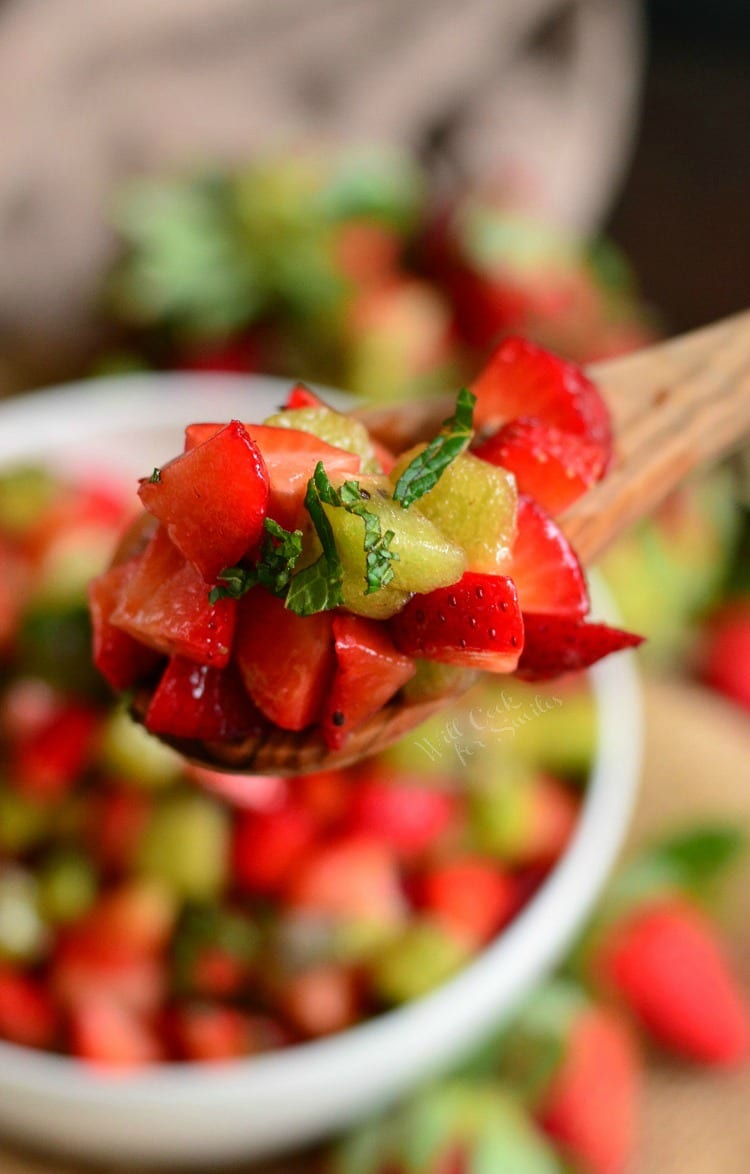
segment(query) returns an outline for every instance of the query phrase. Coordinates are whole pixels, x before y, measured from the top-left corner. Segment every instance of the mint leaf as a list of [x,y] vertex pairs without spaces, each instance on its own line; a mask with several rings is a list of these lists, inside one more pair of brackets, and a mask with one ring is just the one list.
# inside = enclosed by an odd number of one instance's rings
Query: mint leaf
[[730,824],[716,824],[704,826],[672,836],[655,847],[652,852],[652,858],[672,870],[678,883],[687,889],[699,889],[711,883],[735,862],[746,846],[746,837],[740,829]]
[[149,483],[155,484],[161,482],[161,469],[155,466],[151,475],[148,479]]
[[367,497],[364,498],[358,481],[347,481],[341,487],[339,494],[340,504],[349,512],[362,518],[365,528],[364,549],[366,557],[366,594],[372,594],[392,581],[394,574],[391,562],[399,558],[398,554],[390,549],[396,533],[391,529],[382,534],[380,520],[377,515],[367,509]]
[[224,569],[219,577],[221,583],[209,591],[209,602],[213,604],[222,598],[239,599],[256,585],[260,584],[273,594],[282,597],[286,594],[294,568],[302,550],[302,531],[286,531],[273,519],[265,518],[264,525],[266,531],[258,564],[252,568],[233,567]]
[[409,464],[398,479],[393,498],[406,509],[435,486],[445,470],[469,445],[473,436],[473,411],[477,396],[464,388],[459,392],[454,415],[445,420],[439,434]]
[[308,484],[304,500],[324,552],[311,566],[305,568],[292,578],[287,594],[285,607],[302,616],[334,608],[343,604],[343,570],[336,546],[332,528],[322,504],[338,505],[339,499],[327,476],[322,462],[318,462]]

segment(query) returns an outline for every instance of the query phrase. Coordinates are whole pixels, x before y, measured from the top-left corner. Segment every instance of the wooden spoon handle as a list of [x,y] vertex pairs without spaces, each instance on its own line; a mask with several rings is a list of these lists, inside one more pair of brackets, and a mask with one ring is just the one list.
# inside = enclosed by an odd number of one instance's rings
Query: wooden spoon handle
[[[564,514],[561,523],[583,563],[591,563],[613,539],[631,524],[647,514],[692,470],[721,456],[750,432],[750,311],[629,356],[591,366],[590,373],[611,409],[615,442],[615,459],[604,480],[591,489]],[[441,397],[392,407],[365,410],[360,413],[376,436],[398,451],[432,435],[439,424],[452,410],[453,397]]]
[[593,366],[590,373],[604,395],[612,413],[615,442],[615,460],[605,479],[585,494],[563,516],[562,525],[583,562],[591,563],[612,540],[637,519],[644,517],[695,468],[719,458],[750,432],[750,312],[744,312],[714,325],[623,358]]

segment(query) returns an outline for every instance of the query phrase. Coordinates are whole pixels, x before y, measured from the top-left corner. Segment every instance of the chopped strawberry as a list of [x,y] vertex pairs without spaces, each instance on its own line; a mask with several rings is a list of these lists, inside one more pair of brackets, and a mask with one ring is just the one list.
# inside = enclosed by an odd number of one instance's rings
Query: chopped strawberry
[[461,804],[458,796],[440,785],[440,781],[431,776],[426,778],[393,772],[376,767],[368,769],[350,785],[351,795],[351,811],[348,823],[352,831],[383,839],[404,859],[419,857],[439,845],[453,828],[460,824]]
[[475,425],[481,429],[496,428],[520,416],[532,416],[560,430],[581,436],[601,449],[603,468],[611,457],[611,427],[608,410],[597,389],[579,367],[522,338],[511,337],[505,339],[496,349],[482,371],[472,384],[472,390],[476,394]]
[[115,788],[101,788],[90,800],[90,807],[87,812],[88,840],[89,849],[104,869],[119,872],[127,871],[135,860],[141,840],[147,825],[153,800],[142,791],[127,785]]
[[538,1108],[539,1122],[566,1153],[591,1174],[624,1174],[632,1153],[634,1143],[639,1075],[638,1055],[632,1037],[624,1024],[608,1009],[593,1006],[583,1008],[575,1017],[568,1029],[562,1059]]
[[494,937],[516,910],[513,878],[495,864],[481,857],[465,855],[437,864],[427,869],[417,883],[416,893],[419,905],[452,934],[474,947],[484,945]]
[[302,618],[284,607],[284,602],[258,586],[241,600],[236,641],[236,660],[248,693],[261,711],[281,729],[301,730],[319,720],[330,685],[335,665],[331,615],[324,612]]
[[680,1054],[703,1063],[724,1066],[738,1066],[750,1058],[750,1009],[731,973],[714,930],[702,912],[683,899],[666,897],[639,907],[609,929],[595,954],[594,972],[618,993],[653,1038]]
[[315,393],[303,383],[296,383],[288,395],[284,405],[285,409],[295,409],[311,407],[327,407],[328,405]]
[[[358,473],[362,461],[358,455],[333,446],[311,434],[300,430],[253,424],[244,424],[245,430],[260,448],[269,476],[268,515],[285,527],[292,528],[297,525],[308,481],[319,461],[323,462],[328,473]],[[185,450],[190,451],[219,433],[224,426],[219,423],[190,424],[186,429]]]
[[542,680],[587,668],[605,656],[622,649],[638,647],[643,641],[642,637],[599,623],[590,623],[578,618],[564,615],[524,614],[525,644],[518,666],[518,676],[528,680]]
[[182,656],[197,663],[223,669],[228,663],[234,634],[237,601],[220,598],[214,605],[209,602],[206,583],[170,540],[165,530],[160,526],[136,563],[134,572],[125,579],[117,605],[110,615],[110,622],[133,638],[168,656]]
[[583,616],[589,611],[589,602],[584,574],[578,559],[565,536],[541,506],[528,496],[521,494],[518,502],[517,531],[508,571],[516,586],[520,605],[524,614],[529,613],[560,614],[570,616]]
[[400,255],[403,248],[403,241],[397,232],[383,224],[367,219],[351,219],[337,226],[334,245],[336,261],[343,272],[349,279],[359,285],[369,285],[382,282],[398,271]]
[[111,617],[124,591],[125,586],[133,576],[137,568],[136,559],[125,564],[113,567],[91,582],[88,594],[93,631],[93,657],[95,665],[114,689],[119,690],[127,689],[150,674],[158,663],[160,657],[157,653],[111,623]]
[[186,1060],[202,1062],[217,1062],[235,1059],[251,1054],[254,1050],[252,1019],[237,1009],[210,1003],[189,1003],[176,1008],[172,1020],[172,1024],[180,1057]]
[[285,1014],[293,1025],[303,1036],[315,1038],[343,1030],[357,1021],[361,1013],[358,984],[352,971],[340,965],[322,965],[291,976],[283,981],[279,993],[279,1002]]
[[317,829],[314,819],[300,804],[288,800],[279,809],[262,812],[242,812],[235,821],[232,848],[232,872],[236,884],[245,891],[267,895],[280,893],[295,868],[315,841]]
[[329,828],[341,822],[347,816],[352,800],[353,792],[351,776],[340,770],[329,770],[300,776],[294,780],[294,796],[311,816],[319,828]]
[[353,730],[383,707],[405,683],[414,676],[416,666],[412,658],[399,653],[380,623],[352,615],[336,614],[332,621],[336,660],[336,667],[323,714],[323,735],[330,749],[340,749]]
[[139,1014],[152,1014],[160,1005],[165,994],[166,976],[161,961],[151,952],[116,939],[104,932],[93,918],[71,928],[57,943],[52,960],[51,973],[52,989],[63,1006],[72,1008],[84,1006],[100,995]]
[[88,766],[94,753],[102,717],[95,708],[76,702],[60,704],[40,727],[17,741],[12,749],[12,771],[15,786],[26,795],[41,799],[54,799],[70,790],[81,777]]
[[208,583],[215,582],[223,569],[236,565],[259,541],[267,512],[269,491],[268,473],[259,449],[240,422],[234,420],[218,433],[188,453],[184,453],[162,467],[154,477],[141,480],[139,494],[145,507],[162,522],[174,544]]
[[199,373],[243,374],[264,369],[256,340],[250,337],[237,337],[211,345],[207,344],[199,349],[193,349],[183,355],[178,365],[178,369]]
[[246,693],[240,676],[234,664],[221,670],[198,664],[180,657],[172,656],[151,699],[145,720],[146,728],[153,733],[188,739],[223,740],[242,737],[262,730],[265,724],[262,717]]
[[175,923],[176,910],[174,900],[166,889],[158,884],[144,880],[132,879],[105,894],[77,928],[79,933],[84,931],[104,943],[113,943],[116,950],[128,951],[133,957],[148,957],[160,954],[168,946]]
[[545,510],[554,515],[559,514],[575,501],[603,475],[607,462],[602,447],[588,442],[579,435],[566,432],[532,417],[521,417],[509,422],[474,450],[476,455],[493,464],[501,466],[513,472],[520,492],[531,495]]
[[141,1017],[121,1003],[102,993],[93,992],[91,997],[73,1007],[70,1016],[70,1042],[73,1055],[91,1064],[127,1069],[139,1068],[164,1060],[163,1049],[156,1034]]
[[43,984],[24,974],[0,964],[0,1037],[17,1044],[29,1047],[52,1048],[58,1035],[59,1019],[51,994]]
[[406,910],[395,855],[386,845],[369,837],[357,835],[346,835],[321,846],[316,852],[309,854],[296,871],[286,889],[286,897],[290,908],[307,911],[337,920],[359,919],[364,922],[393,926],[403,922]]
[[434,591],[427,595],[415,595],[389,623],[396,647],[409,655],[495,672],[511,672],[517,667],[524,640],[524,629],[515,584],[508,577],[466,572],[458,583]]

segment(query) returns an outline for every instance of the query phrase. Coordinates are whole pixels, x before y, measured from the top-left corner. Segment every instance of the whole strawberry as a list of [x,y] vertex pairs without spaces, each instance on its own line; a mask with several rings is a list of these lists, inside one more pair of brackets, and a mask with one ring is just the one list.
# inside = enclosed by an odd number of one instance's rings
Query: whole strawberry
[[673,897],[649,901],[613,926],[596,952],[595,971],[609,988],[616,991],[638,1020],[657,1041],[691,1059],[711,1065],[737,1066],[750,1058],[750,1008],[732,974],[713,925],[696,905],[683,898]]
[[616,997],[655,1040],[680,1055],[706,1064],[735,1067],[750,1058],[750,1005],[732,972],[716,929],[704,909],[713,885],[744,844],[734,827],[706,827],[677,836],[637,858],[612,886],[599,918],[581,952],[585,971],[600,990]]
[[620,1174],[625,1168],[633,1151],[641,1075],[638,1049],[627,1023],[613,1010],[590,1001],[580,988],[564,981],[553,981],[536,993],[519,1014],[503,1039],[499,1055],[500,1072],[524,1095],[535,1118],[568,1159],[587,1174]]

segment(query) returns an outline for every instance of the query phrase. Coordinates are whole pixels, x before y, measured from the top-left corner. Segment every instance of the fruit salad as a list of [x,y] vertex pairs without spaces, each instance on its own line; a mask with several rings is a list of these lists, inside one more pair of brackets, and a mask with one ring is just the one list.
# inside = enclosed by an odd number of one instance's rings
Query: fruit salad
[[387,451],[360,419],[335,411],[304,386],[294,387],[284,408],[263,423],[198,423],[187,426],[184,453],[141,480],[139,495],[149,517],[138,549],[97,579],[90,591],[97,665],[115,689],[146,691],[145,728],[182,745],[262,740],[266,730],[316,731],[332,753],[344,748],[350,735],[389,705],[452,691],[457,676],[479,670],[538,679],[584,668],[611,651],[638,644],[640,638],[586,620],[589,605],[584,575],[575,553],[554,518],[605,473],[611,457],[610,421],[602,398],[580,369],[519,338],[503,342],[435,437],[400,454]]
[[[517,915],[553,867],[575,827],[593,739],[593,713],[586,692],[568,682],[542,703],[543,686],[515,684],[500,695],[487,684],[451,716],[451,731],[466,726],[462,739],[446,739],[443,718],[366,766],[291,778],[240,779],[185,767],[181,758],[112,706],[102,678],[92,670],[85,583],[109,558],[126,512],[120,495],[97,486],[71,486],[36,469],[0,476],[0,555],[3,571],[0,658],[0,1038],[19,1045],[62,1052],[93,1064],[131,1068],[162,1061],[230,1060],[329,1034],[425,993],[468,962]],[[568,743],[559,739],[560,712],[567,714]]]

